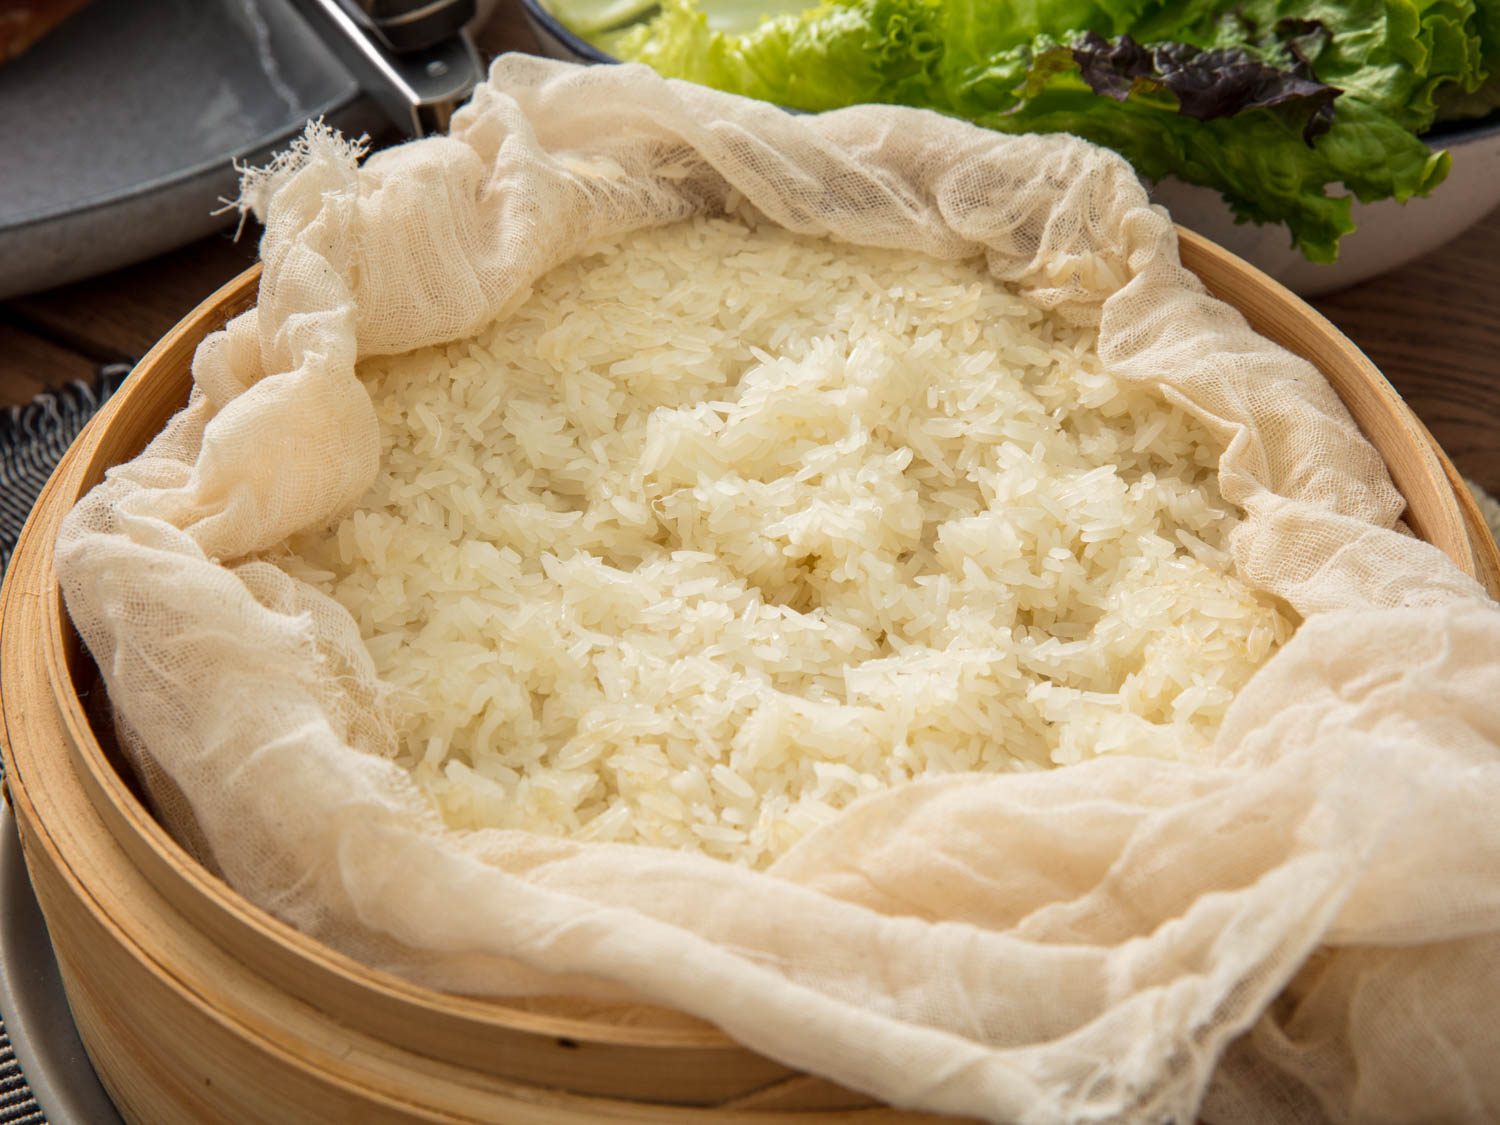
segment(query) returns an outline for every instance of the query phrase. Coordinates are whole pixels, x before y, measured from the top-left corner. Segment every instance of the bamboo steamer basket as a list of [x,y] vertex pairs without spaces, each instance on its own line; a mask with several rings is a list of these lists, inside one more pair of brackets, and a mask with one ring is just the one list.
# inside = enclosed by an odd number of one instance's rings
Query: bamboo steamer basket
[[[51,562],[61,516],[112,466],[136,454],[187,400],[192,353],[201,339],[255,302],[258,266],[208,298],[157,345],[74,444],[46,488],[17,549],[0,599],[0,745],[26,862],[54,944],[70,1006],[96,1071],[128,1121],[173,1124],[222,1120],[279,1122],[582,1121],[856,1123],[935,1120],[893,1109],[750,1051],[707,1024],[684,1021],[624,1024],[579,1004],[524,1004],[441,994],[365,967],[293,930],[245,901],[187,855],[152,818],[114,745],[98,673],[67,619]],[[1247,264],[1199,236],[1180,231],[1183,263],[1265,335],[1318,365],[1381,454],[1408,503],[1406,523],[1497,596],[1500,592],[1500,553],[1463,481],[1431,436],[1368,359],[1314,310]]]

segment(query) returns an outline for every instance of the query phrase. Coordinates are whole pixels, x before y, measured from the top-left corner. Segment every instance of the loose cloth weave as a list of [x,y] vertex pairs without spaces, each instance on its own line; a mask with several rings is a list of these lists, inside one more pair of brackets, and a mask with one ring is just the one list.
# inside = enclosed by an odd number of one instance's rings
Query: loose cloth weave
[[[921,111],[869,106],[809,117],[664,80],[637,66],[590,69],[507,56],[443,136],[382,152],[360,166],[349,146],[315,128],[289,156],[245,183],[246,200],[265,225],[260,303],[200,346],[191,404],[140,457],[116,470],[65,520],[56,555],[69,610],[104,673],[124,743],[170,825],[248,898],[340,949],[439,988],[486,994],[562,994],[648,1001],[709,1019],[756,1050],[899,1104],[1002,1121],[1409,1121],[1494,1119],[1500,1106],[1500,613],[1472,580],[1397,524],[1403,500],[1337,397],[1312,366],[1259,337],[1180,266],[1173,227],[1119,157],[1068,137],[1002,136]],[[541,273],[610,234],[722,210],[742,200],[790,230],[950,259],[983,254],[990,273],[1062,319],[1098,326],[1101,358],[1119,377],[1148,384],[1222,434],[1221,492],[1245,514],[1230,543],[1238,574],[1293,606],[1306,623],[1237,698],[1208,759],[1192,764],[1114,757],[1044,773],[933,778],[864,800],[761,874],[679,852],[500,832],[449,833],[389,753],[371,661],[347,612],[254,556],[352,508],[374,478],[379,435],[355,361],[464,337],[515,307]]]

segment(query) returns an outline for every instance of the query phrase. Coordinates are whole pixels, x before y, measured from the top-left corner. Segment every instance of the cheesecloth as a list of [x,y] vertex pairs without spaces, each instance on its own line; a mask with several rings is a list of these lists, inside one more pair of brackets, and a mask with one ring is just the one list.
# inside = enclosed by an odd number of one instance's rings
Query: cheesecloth
[[[1495,1119],[1500,1104],[1500,611],[1438,551],[1398,527],[1403,504],[1379,458],[1318,372],[1253,332],[1179,265],[1174,229],[1119,157],[1068,136],[1002,136],[918,110],[873,106],[802,117],[623,66],[586,69],[517,56],[502,58],[446,135],[368,158],[319,127],[272,167],[246,177],[244,201],[265,223],[260,303],[199,347],[191,403],[138,458],[118,468],[65,519],[56,560],[69,611],[103,672],[123,742],[167,822],[247,898],[345,952],[439,988],[478,993],[631,997],[702,1016],[762,1053],[901,1105],[1004,1121],[1422,1121]],[[939,777],[865,799],[761,874],[686,853],[501,832],[449,833],[402,770],[381,756],[390,739],[368,653],[346,611],[254,555],[352,508],[373,479],[380,444],[355,360],[470,336],[520,299],[534,278],[608,234],[724,209],[731,197],[796,231],[950,258],[984,254],[992,274],[1068,321],[1097,324],[1102,360],[1121,377],[1150,383],[1226,437],[1221,493],[1245,513],[1230,545],[1239,575],[1290,603],[1306,621],[1237,698],[1208,759],[1195,764],[1108,757],[1045,773]]]

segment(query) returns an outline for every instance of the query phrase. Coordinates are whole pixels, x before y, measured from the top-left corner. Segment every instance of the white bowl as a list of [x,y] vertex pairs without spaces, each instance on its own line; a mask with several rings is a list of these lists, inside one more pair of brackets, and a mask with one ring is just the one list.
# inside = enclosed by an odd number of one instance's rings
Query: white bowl
[[1303,297],[1317,296],[1356,284],[1407,263],[1447,243],[1500,205],[1500,120],[1494,115],[1471,124],[1446,127],[1428,137],[1430,145],[1450,151],[1453,166],[1447,178],[1428,196],[1400,204],[1391,199],[1371,204],[1354,203],[1352,213],[1357,230],[1341,239],[1339,261],[1328,266],[1309,262],[1294,249],[1285,227],[1239,223],[1215,190],[1167,178],[1152,189],[1153,200],[1167,207],[1175,220],[1245,259]]

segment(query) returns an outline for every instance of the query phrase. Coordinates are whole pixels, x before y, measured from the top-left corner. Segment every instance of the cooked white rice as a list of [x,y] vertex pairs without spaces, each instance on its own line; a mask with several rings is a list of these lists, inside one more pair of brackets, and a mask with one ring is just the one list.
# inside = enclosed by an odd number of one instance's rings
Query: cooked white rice
[[361,364],[382,425],[383,469],[362,507],[332,531],[298,537],[281,563],[349,608],[386,683],[404,763],[455,827],[491,826],[684,848],[762,867],[858,797],[927,774],[1048,768],[1119,752],[1189,759],[1207,748],[1233,695],[1293,627],[1286,616],[1231,575],[1224,542],[1237,518],[1217,492],[1218,440],[1184,413],[1102,371],[1091,332],[1061,325],[984,275],[981,261],[951,262],[835,244],[729,219],[702,219],[621,239],[547,274],[522,306],[473,340]]

